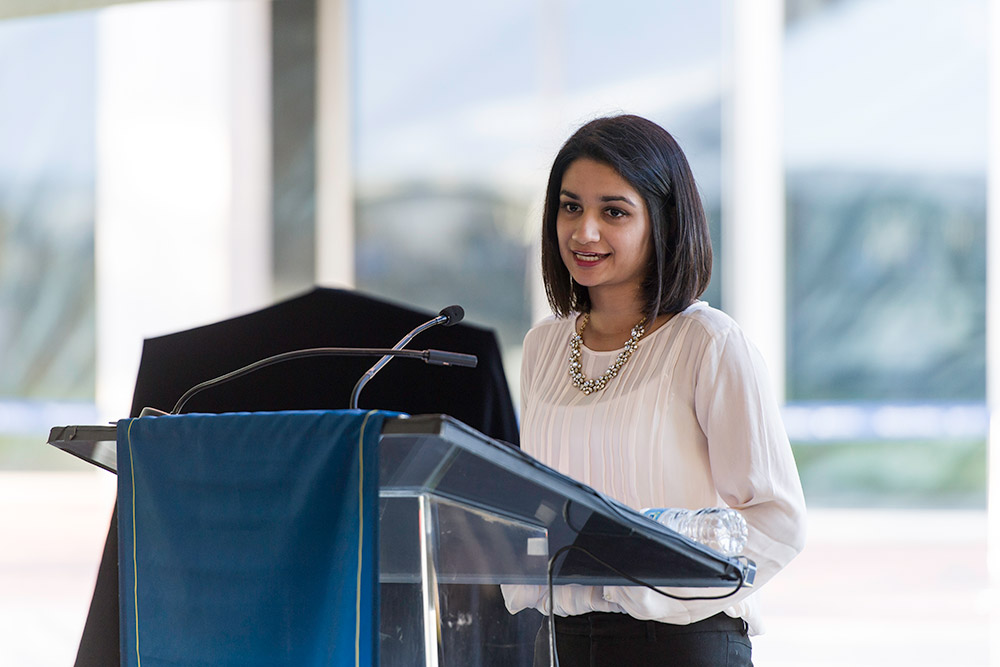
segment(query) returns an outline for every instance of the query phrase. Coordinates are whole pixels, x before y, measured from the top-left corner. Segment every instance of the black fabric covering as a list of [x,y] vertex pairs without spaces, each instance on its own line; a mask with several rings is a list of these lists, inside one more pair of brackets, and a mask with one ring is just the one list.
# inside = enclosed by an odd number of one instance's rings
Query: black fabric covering
[[[391,347],[409,331],[437,314],[418,311],[348,291],[317,288],[307,293],[251,314],[175,334],[145,341],[131,411],[134,417],[144,406],[169,411],[187,388],[274,354],[311,347]],[[519,440],[516,420],[495,334],[490,330],[463,323],[449,327],[437,326],[417,336],[408,347],[416,349],[431,348],[478,355],[478,368],[438,367],[411,359],[394,359],[362,391],[358,406],[419,414],[446,413],[494,438],[516,444]],[[183,412],[216,412],[300,409],[347,409],[351,391],[358,378],[377,360],[373,357],[325,357],[289,361],[259,371],[196,395],[185,405]]]
[[[170,411],[179,397],[192,386],[272,355],[310,347],[391,347],[410,330],[436,316],[346,290],[316,288],[307,293],[253,313],[206,326],[145,341],[130,416],[137,416],[145,406]],[[494,332],[462,322],[452,327],[435,326],[415,338],[408,347],[475,354],[479,360],[478,368],[435,367],[413,359],[395,359],[367,384],[360,396],[359,407],[384,409],[415,414],[449,414],[493,438],[517,445],[517,423]],[[190,399],[182,412],[223,412],[347,408],[354,383],[377,359],[373,357],[334,358],[325,357],[288,361],[206,390]],[[120,665],[117,562],[117,511],[114,512],[97,579],[95,590],[75,664],[82,667]],[[484,648],[481,664],[516,664],[520,658],[508,653],[521,650],[506,641],[504,626],[509,621],[495,586],[470,591],[468,603],[478,605],[489,620],[480,631],[495,635],[481,637]]]

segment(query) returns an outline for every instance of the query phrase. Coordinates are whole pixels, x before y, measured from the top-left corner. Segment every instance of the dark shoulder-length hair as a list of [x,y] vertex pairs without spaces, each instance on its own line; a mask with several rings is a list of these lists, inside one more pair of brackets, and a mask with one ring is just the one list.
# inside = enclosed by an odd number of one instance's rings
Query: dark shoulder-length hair
[[673,137],[659,125],[635,115],[620,115],[596,119],[584,125],[567,140],[556,156],[548,179],[543,217],[542,248],[542,271],[549,303],[557,315],[566,316],[573,312],[587,312],[591,306],[588,290],[573,281],[561,257],[556,227],[563,176],[570,164],[581,158],[588,158],[610,166],[642,196],[651,223],[653,251],[642,287],[645,314],[651,320],[660,314],[680,312],[689,306],[708,286],[712,269],[712,250],[707,218],[687,159]]

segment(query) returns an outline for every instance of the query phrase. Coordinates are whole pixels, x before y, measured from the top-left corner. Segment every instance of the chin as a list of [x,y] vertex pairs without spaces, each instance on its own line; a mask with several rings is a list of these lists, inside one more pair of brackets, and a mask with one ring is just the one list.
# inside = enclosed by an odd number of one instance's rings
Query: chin
[[589,288],[592,287],[600,281],[596,281],[591,277],[581,277],[577,275],[572,272],[570,272],[571,277],[573,281],[580,286]]

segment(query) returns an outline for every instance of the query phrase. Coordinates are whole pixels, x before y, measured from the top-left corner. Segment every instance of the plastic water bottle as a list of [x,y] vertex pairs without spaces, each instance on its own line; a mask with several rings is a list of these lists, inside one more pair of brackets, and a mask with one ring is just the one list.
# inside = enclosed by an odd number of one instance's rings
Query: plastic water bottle
[[697,510],[678,508],[649,508],[641,510],[642,514],[680,534],[702,544],[727,556],[735,556],[742,553],[747,543],[748,529],[744,517],[736,510],[720,507],[710,507]]

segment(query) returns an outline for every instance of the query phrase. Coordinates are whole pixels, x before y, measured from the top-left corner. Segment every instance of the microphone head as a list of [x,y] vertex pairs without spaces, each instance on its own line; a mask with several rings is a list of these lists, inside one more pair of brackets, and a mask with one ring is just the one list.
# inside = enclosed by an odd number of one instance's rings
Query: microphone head
[[458,305],[452,305],[442,309],[438,315],[447,318],[442,324],[442,326],[451,326],[460,322],[464,317],[464,309]]

